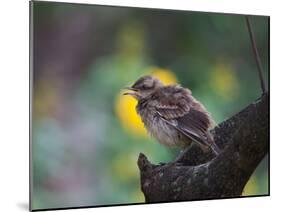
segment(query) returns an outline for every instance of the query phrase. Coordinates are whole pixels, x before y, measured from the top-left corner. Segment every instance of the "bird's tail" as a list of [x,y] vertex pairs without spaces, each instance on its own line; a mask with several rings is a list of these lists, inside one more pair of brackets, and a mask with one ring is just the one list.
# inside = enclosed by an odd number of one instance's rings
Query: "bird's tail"
[[214,141],[214,140],[211,134],[209,133],[207,133],[208,141],[208,143],[211,149],[216,156],[217,156],[221,153],[221,149],[218,147]]
[[220,153],[221,153],[221,152],[220,148],[216,145],[217,144],[213,142],[210,146],[210,147],[217,157]]

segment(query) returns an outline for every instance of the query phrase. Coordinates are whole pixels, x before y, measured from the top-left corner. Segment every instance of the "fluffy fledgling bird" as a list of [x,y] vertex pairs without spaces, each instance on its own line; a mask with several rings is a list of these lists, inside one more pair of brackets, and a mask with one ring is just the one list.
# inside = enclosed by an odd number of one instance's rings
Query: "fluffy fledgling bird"
[[165,86],[161,81],[154,77],[150,76],[143,76],[135,82],[132,86],[125,88],[131,91],[123,94],[126,95],[130,95],[137,99],[138,103],[136,109],[149,133],[161,143],[167,146],[178,146],[184,148],[188,147],[193,142],[197,143],[204,151],[211,149],[217,156],[220,152],[220,150],[215,143],[209,131],[209,130],[213,123],[213,121],[210,115],[203,105],[193,97],[191,91],[178,85],[169,85]]

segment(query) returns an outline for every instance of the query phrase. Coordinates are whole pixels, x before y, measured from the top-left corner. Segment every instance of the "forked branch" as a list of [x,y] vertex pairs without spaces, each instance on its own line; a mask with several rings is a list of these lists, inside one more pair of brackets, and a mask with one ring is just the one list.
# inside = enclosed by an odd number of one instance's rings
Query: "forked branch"
[[215,141],[223,151],[219,156],[215,158],[211,154],[202,153],[198,146],[194,146],[186,153],[181,166],[175,166],[155,165],[150,163],[145,155],[141,153],[138,160],[138,164],[140,171],[142,192],[144,193],[146,202],[161,202],[187,200],[215,198],[240,196],[246,183],[260,162],[268,152],[268,119],[269,115],[268,104],[268,95],[266,92],[262,97],[251,104],[234,116],[218,125],[212,132],[214,136]]

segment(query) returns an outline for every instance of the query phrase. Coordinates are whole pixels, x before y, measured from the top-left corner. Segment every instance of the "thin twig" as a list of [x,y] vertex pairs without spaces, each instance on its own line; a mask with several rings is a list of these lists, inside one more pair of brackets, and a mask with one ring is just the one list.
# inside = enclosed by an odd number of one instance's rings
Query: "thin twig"
[[253,50],[254,52],[257,65],[259,74],[260,81],[261,87],[263,94],[266,92],[265,83],[263,75],[263,71],[261,63],[261,61],[257,48],[254,36],[252,30],[249,18],[249,16],[244,16],[246,17],[247,27],[249,32],[250,38],[252,45]]

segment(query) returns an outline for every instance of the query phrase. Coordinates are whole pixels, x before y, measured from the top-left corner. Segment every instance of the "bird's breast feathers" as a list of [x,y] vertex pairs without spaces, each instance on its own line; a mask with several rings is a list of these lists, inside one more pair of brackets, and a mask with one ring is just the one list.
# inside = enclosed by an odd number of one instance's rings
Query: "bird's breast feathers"
[[[174,147],[177,146],[183,146],[185,145],[184,140],[181,135],[176,129],[165,122],[153,108],[141,108],[139,107],[137,111],[141,118],[143,123],[144,123],[145,127],[151,136],[155,138],[158,142],[166,146]],[[176,120],[171,121],[176,125],[177,125]]]
[[[151,136],[155,138],[158,142],[166,146],[174,147],[177,146],[183,146],[184,144],[184,142],[179,132],[174,128],[169,125],[159,117],[156,116],[148,122],[146,121],[144,121],[146,128]],[[176,120],[173,120],[173,122],[176,122]],[[178,123],[173,123],[176,124]]]

